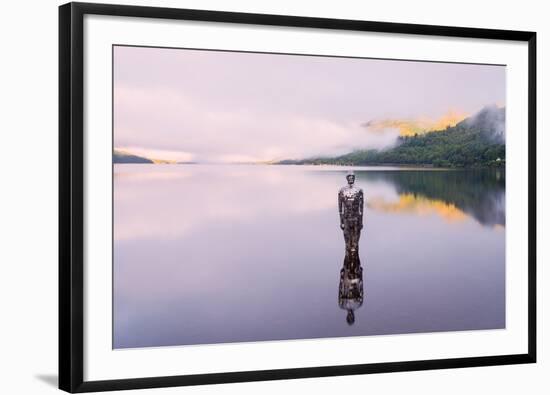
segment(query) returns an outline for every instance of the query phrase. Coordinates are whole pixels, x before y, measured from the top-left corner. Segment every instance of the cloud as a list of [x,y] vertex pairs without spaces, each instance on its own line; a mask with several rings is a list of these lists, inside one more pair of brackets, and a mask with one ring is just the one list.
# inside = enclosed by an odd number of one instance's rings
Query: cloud
[[[461,109],[466,113],[473,113],[486,104],[505,101],[505,68],[501,66],[324,57],[129,47],[116,46],[114,51],[115,147],[135,147],[168,155],[167,151],[191,155],[195,161],[264,161],[344,154],[356,149],[383,148],[395,143],[395,137],[406,130],[436,128],[443,114],[451,108]],[[399,124],[382,122],[377,131],[362,126],[368,119],[381,120],[398,120]],[[444,127],[449,120],[442,119]]]
[[490,136],[498,142],[505,142],[505,120],[506,116],[504,107],[496,105],[491,105],[485,107],[479,112],[466,120],[466,123],[471,126],[475,126],[484,131]]
[[267,161],[291,158],[300,158],[318,155],[332,155],[343,154],[359,148],[383,148],[395,140],[397,133],[384,134],[370,133],[357,122],[339,122],[328,119],[264,111],[257,109],[239,109],[214,107],[188,97],[184,92],[177,92],[165,89],[144,89],[118,86],[115,91],[115,145],[135,154],[162,159],[207,161],[212,162]]

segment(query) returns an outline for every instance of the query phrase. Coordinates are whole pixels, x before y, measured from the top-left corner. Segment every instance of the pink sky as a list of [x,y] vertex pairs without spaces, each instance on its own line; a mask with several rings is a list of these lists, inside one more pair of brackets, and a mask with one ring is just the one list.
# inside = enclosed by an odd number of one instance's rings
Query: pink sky
[[499,66],[285,55],[116,46],[114,53],[114,148],[122,148],[145,156],[163,159],[227,162],[258,161],[345,153],[358,148],[383,147],[391,143],[397,135],[397,130],[388,130],[384,133],[371,133],[361,125],[369,120],[439,118],[450,111],[471,114],[490,104],[505,105],[505,66]]

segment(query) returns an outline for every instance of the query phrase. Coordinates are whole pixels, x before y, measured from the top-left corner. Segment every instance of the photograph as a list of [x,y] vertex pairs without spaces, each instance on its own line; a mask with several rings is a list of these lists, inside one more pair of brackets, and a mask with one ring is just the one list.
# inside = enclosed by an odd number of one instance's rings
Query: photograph
[[550,191],[549,130],[550,79],[543,75],[550,66],[550,24],[542,2],[468,1],[450,4],[434,1],[351,2],[182,0],[74,2],[33,0],[7,3],[3,9],[2,76],[3,107],[2,240],[2,365],[5,371],[0,392],[9,395],[52,395],[64,393],[283,395],[395,395],[541,395],[549,393],[550,341],[539,342],[550,326],[550,273],[543,264],[550,261]]
[[506,129],[506,65],[341,56],[122,45],[112,45],[113,296],[112,348],[117,349],[371,336],[413,336],[420,333],[506,329],[506,134],[520,131]]

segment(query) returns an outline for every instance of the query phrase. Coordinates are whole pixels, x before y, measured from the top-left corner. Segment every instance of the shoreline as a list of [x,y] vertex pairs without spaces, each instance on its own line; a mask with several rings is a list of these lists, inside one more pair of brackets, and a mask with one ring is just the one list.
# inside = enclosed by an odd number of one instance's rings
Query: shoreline
[[318,164],[302,163],[300,164],[294,163],[210,163],[130,163],[112,162],[113,166],[118,165],[140,165],[170,167],[179,165],[186,166],[191,166],[195,165],[204,166],[282,166],[286,167],[297,166],[304,166],[323,168],[353,168],[361,170],[361,168],[369,168],[373,170],[377,170],[396,171],[403,170],[416,171],[456,171],[479,170],[498,170],[505,171],[505,166],[482,166],[460,167],[436,167],[432,165],[418,165],[396,164],[392,163],[384,164],[353,165],[335,164]]

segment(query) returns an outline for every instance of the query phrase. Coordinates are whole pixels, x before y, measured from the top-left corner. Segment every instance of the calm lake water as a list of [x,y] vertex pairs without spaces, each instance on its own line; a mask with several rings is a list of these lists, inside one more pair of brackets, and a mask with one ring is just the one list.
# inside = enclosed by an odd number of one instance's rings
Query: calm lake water
[[362,301],[355,304],[355,322],[349,326],[339,300],[340,276],[345,254],[344,239],[339,224],[337,197],[339,188],[346,184],[347,168],[302,166],[236,165],[118,165],[114,168],[114,347],[118,348],[410,333],[505,328],[505,175],[500,170],[460,171],[409,170],[385,168],[355,168],[356,185],[365,191],[364,227],[361,234],[359,252],[362,269]]

